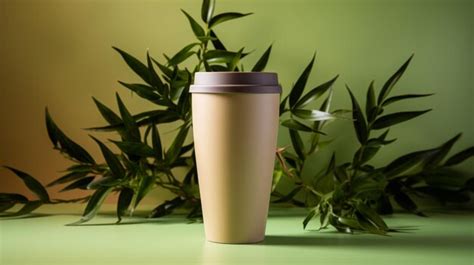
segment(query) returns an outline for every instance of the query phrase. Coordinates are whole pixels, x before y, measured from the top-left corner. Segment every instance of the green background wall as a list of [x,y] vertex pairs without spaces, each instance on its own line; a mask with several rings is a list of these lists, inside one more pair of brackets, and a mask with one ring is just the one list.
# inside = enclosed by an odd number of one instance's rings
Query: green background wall
[[[374,162],[380,164],[412,150],[434,146],[462,131],[464,136],[455,150],[474,144],[473,111],[473,2],[449,0],[441,1],[416,1],[286,0],[247,0],[241,1],[217,0],[217,12],[227,11],[254,12],[252,16],[223,24],[217,31],[228,47],[237,49],[243,46],[255,51],[245,62],[251,66],[270,43],[274,43],[274,51],[267,70],[277,72],[286,92],[308,62],[313,53],[317,50],[317,63],[309,84],[316,85],[338,74],[342,75],[335,86],[335,107],[347,108],[351,105],[343,84],[348,83],[361,101],[365,96],[365,90],[371,80],[376,80],[377,89],[413,52],[415,56],[410,67],[393,93],[437,93],[434,97],[402,103],[390,110],[435,108],[429,114],[391,129],[391,136],[398,138],[396,144],[386,147]],[[45,183],[57,177],[68,164],[61,156],[51,149],[44,126],[44,106],[49,106],[52,115],[65,132],[99,158],[99,150],[81,128],[103,124],[90,97],[94,96],[110,106],[114,105],[114,92],[118,90],[133,113],[154,107],[120,87],[115,80],[134,81],[138,80],[110,47],[114,45],[143,58],[148,47],[152,54],[161,58],[162,53],[172,54],[184,45],[193,41],[193,34],[179,9],[183,8],[198,18],[201,1],[126,1],[122,0],[68,1],[45,0],[41,1],[0,0],[0,164],[8,164],[28,171]],[[335,144],[314,159],[315,163],[308,168],[308,173],[325,164],[328,155],[335,149],[341,162],[348,159],[357,146],[350,122],[338,120],[329,128],[328,133],[336,138]],[[20,191],[28,194],[20,182],[4,170],[0,168],[0,191]],[[281,129],[279,139],[280,146],[288,144],[286,131]],[[473,170],[473,161],[462,165],[464,170]],[[167,126],[163,132],[172,130],[174,126]],[[72,197],[78,194],[70,193],[61,196]],[[164,136],[169,141],[171,133]]]

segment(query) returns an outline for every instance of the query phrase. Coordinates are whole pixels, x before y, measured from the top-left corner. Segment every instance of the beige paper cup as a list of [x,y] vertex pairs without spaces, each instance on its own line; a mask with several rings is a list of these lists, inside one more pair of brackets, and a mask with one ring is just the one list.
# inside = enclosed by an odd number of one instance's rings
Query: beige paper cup
[[220,243],[253,243],[263,241],[265,234],[265,228],[269,205],[279,120],[279,101],[281,90],[275,73],[204,72],[200,72],[195,74],[195,79],[190,91],[192,95],[193,129],[196,157],[205,232],[207,240]]

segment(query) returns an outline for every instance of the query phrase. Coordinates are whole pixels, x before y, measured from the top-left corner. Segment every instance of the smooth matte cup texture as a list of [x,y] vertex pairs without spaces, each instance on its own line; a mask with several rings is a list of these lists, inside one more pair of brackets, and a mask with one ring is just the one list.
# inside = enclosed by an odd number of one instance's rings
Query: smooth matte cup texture
[[263,241],[265,234],[265,228],[269,205],[279,122],[279,103],[281,88],[278,84],[277,75],[273,73],[206,72],[200,72],[195,74],[195,81],[190,90],[192,94],[193,131],[205,232],[208,241],[223,243],[253,243]]

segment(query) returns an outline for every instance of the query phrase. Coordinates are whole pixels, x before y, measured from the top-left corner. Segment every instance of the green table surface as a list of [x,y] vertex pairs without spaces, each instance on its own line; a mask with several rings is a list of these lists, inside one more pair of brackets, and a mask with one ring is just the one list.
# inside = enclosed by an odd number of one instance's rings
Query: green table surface
[[456,213],[428,212],[431,217],[425,218],[404,214],[396,214],[386,218],[387,222],[390,226],[409,228],[405,233],[394,233],[389,236],[379,236],[363,234],[353,235],[338,234],[331,229],[316,232],[317,223],[310,223],[310,230],[302,230],[303,211],[299,209],[271,209],[268,221],[265,242],[252,245],[229,245],[206,242],[202,223],[189,223],[181,216],[172,216],[154,220],[145,220],[137,218],[127,218],[122,225],[112,225],[115,221],[111,206],[107,206],[100,216],[83,226],[64,226],[77,220],[81,210],[80,205],[54,207],[46,206],[39,209],[35,215],[21,219],[0,220],[0,265],[59,264],[231,264],[399,264],[451,264],[474,264],[474,248],[473,213],[460,212]]

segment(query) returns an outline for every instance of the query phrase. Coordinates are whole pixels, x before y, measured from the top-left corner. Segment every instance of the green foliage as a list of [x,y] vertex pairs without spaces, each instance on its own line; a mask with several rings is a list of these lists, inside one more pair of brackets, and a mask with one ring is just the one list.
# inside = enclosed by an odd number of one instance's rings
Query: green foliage
[[86,150],[66,136],[58,127],[53,120],[50,115],[47,108],[45,111],[46,125],[47,131],[50,139],[53,144],[54,148],[59,150],[63,154],[68,156],[72,159],[82,163],[91,164],[96,163],[92,157]]
[[201,18],[203,22],[207,23],[212,19],[215,6],[215,0],[204,0],[202,1],[201,14]]
[[[430,196],[445,203],[468,201],[474,188],[474,179],[462,176],[452,168],[474,155],[474,146],[448,157],[449,151],[461,135],[456,136],[438,147],[406,154],[383,166],[370,163],[383,147],[396,141],[388,138],[390,127],[415,118],[429,111],[405,111],[382,115],[387,107],[404,100],[426,97],[432,94],[405,94],[389,97],[408,66],[413,55],[387,80],[376,96],[375,82],[371,82],[368,88],[364,108],[346,84],[352,105],[352,110],[332,110],[333,88],[339,76],[315,86],[307,86],[315,61],[314,54],[287,95],[281,98],[280,111],[281,125],[289,131],[291,146],[279,148],[276,153],[277,163],[273,174],[272,203],[284,203],[307,208],[309,212],[303,223],[303,228],[307,228],[313,219],[318,218],[322,230],[330,225],[343,233],[364,232],[384,235],[392,231],[379,215],[393,212],[393,203],[412,213],[423,215],[412,196]],[[100,147],[104,163],[99,163],[82,147],[67,136],[53,120],[47,109],[45,113],[48,135],[54,147],[73,163],[62,175],[47,186],[65,185],[61,190],[87,189],[93,191],[91,196],[69,200],[51,199],[43,185],[27,173],[9,167],[39,199],[31,201],[21,194],[0,193],[0,216],[12,217],[25,216],[45,203],[87,202],[82,218],[72,225],[78,225],[92,220],[110,193],[118,193],[118,199],[116,211],[118,222],[130,215],[150,191],[157,188],[166,189],[174,194],[173,198],[158,205],[150,212],[149,218],[157,218],[167,215],[180,208],[187,209],[189,219],[201,218],[201,210],[193,141],[187,140],[191,126],[191,98],[188,90],[197,71],[244,71],[242,61],[248,55],[244,48],[234,51],[227,49],[215,32],[217,26],[227,21],[244,17],[251,14],[231,12],[214,15],[215,0],[203,0],[199,22],[182,9],[196,40],[180,49],[173,55],[159,59],[146,52],[146,62],[114,46],[129,68],[144,82],[140,83],[119,82],[125,89],[156,105],[156,109],[136,114],[131,114],[117,93],[117,112],[93,97],[94,103],[107,124],[88,129],[95,132],[114,132],[120,137],[108,141],[117,147],[118,153],[108,147],[108,143],[91,136]],[[327,125],[339,119],[352,121],[359,145],[351,161],[340,163],[334,153],[323,170],[303,176],[307,162],[330,144],[334,138],[324,132]],[[167,149],[162,143],[159,127],[164,124],[176,125],[173,141]],[[262,71],[266,68],[273,46],[271,44],[252,67],[252,71]],[[185,169],[185,178],[178,178],[175,173],[178,168]],[[18,212],[5,212],[17,204],[24,205]],[[283,182],[292,184],[289,189],[284,187]],[[183,66],[195,65],[189,68]]]
[[235,12],[229,12],[225,13],[219,14],[211,18],[208,25],[210,29],[226,21],[235,19],[247,16],[252,14],[253,13],[248,13],[244,14]]
[[269,46],[269,47],[260,58],[257,62],[252,69],[252,72],[259,72],[264,70],[267,64],[271,53],[272,47],[272,45]]
[[101,187],[94,192],[88,202],[83,214],[82,218],[76,222],[69,225],[77,225],[88,221],[94,217],[107,196],[110,192],[113,189],[109,187]]
[[4,167],[8,169],[17,175],[24,183],[40,200],[41,201],[46,203],[50,201],[49,195],[48,194],[46,190],[40,182],[33,177],[28,174],[24,172],[11,167]]
[[[352,102],[353,124],[360,146],[355,153],[352,161],[337,165],[331,162],[323,177],[329,184],[330,188],[325,191],[320,190],[320,186],[316,185],[311,188],[322,193],[303,223],[304,228],[314,216],[320,216],[321,227],[325,227],[328,223],[335,227],[338,231],[352,233],[356,231],[362,231],[383,235],[391,231],[378,214],[388,214],[393,212],[392,201],[400,207],[410,212],[423,216],[415,202],[413,196],[429,195],[444,202],[467,202],[470,198],[467,187],[472,180],[454,171],[447,171],[448,161],[463,161],[472,155],[459,155],[469,151],[463,151],[444,161],[454,143],[460,138],[460,134],[436,148],[412,152],[395,159],[386,166],[376,167],[369,162],[383,146],[393,143],[395,139],[387,140],[388,130],[376,137],[371,137],[375,130],[388,128],[399,123],[407,121],[423,114],[428,111],[414,111],[400,112],[381,116],[388,102],[393,103],[406,99],[428,96],[427,94],[413,96],[409,95],[396,96],[386,99],[407,68],[412,56],[407,61],[384,85],[380,91],[377,103],[375,99],[374,81],[369,85],[366,102],[365,115],[351,90],[347,87]],[[455,157],[462,157],[460,160]]]
[[297,102],[300,98],[306,85],[308,79],[313,66],[315,58],[314,54],[313,57],[300,76],[292,88],[289,97],[289,104],[291,109],[298,107],[296,104],[297,104]]

